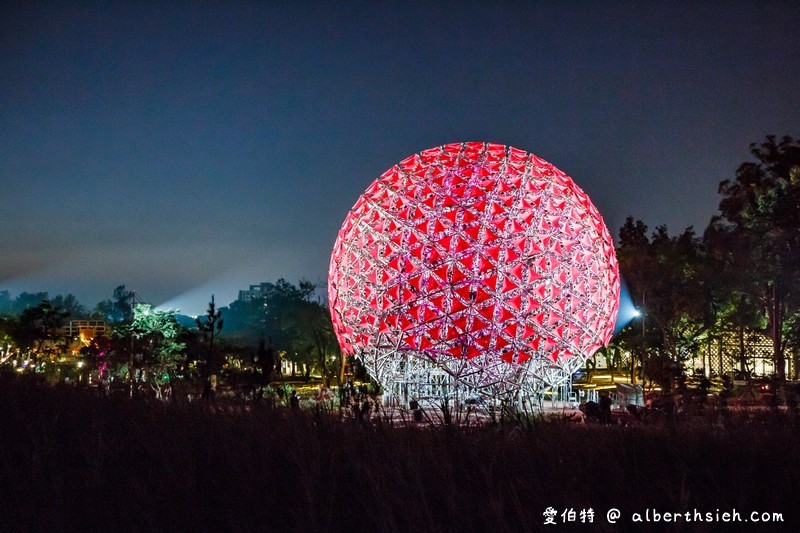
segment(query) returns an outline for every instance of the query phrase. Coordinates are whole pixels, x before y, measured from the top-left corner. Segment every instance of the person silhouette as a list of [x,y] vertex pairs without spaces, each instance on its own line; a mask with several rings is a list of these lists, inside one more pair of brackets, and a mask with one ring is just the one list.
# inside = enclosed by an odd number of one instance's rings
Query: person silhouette
[[606,391],[606,393],[601,394],[599,401],[600,421],[603,424],[611,424],[611,407],[612,403],[610,395]]

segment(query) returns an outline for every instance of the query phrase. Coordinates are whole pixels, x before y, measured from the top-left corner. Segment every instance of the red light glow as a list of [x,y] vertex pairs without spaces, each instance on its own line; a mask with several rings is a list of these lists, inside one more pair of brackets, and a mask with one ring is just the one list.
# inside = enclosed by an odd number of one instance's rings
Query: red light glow
[[[388,357],[410,354],[439,366],[458,379],[469,374],[471,387],[481,388],[501,382],[516,388],[533,379],[550,384],[573,372],[611,337],[619,303],[619,274],[613,243],[600,214],[587,196],[566,174],[537,156],[515,148],[490,143],[470,142],[440,146],[415,154],[389,169],[367,188],[346,217],[335,244],[329,270],[329,299],[336,334],[345,353],[358,355],[369,350],[384,350]],[[366,366],[373,376],[382,374],[379,362]]]

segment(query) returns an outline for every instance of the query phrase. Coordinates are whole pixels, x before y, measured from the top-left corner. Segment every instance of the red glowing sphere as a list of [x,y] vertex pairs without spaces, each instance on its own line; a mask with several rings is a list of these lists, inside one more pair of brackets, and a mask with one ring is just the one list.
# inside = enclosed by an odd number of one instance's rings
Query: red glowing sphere
[[411,156],[389,169],[368,187],[345,218],[334,247],[329,270],[329,299],[335,332],[345,353],[356,354],[378,346],[391,346],[434,362],[480,360],[482,368],[552,364],[573,370],[611,338],[619,301],[619,273],[613,243],[600,214],[587,196],[565,173],[531,153],[497,144],[470,142],[436,147]]

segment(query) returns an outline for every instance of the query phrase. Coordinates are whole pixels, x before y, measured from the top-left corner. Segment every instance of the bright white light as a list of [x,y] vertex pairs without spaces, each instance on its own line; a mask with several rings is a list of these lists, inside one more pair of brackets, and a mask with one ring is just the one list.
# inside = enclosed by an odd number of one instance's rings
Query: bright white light
[[631,321],[641,316],[641,312],[634,304],[624,280],[623,280],[621,284],[619,309],[619,313],[617,319],[614,329],[615,333],[621,330]]

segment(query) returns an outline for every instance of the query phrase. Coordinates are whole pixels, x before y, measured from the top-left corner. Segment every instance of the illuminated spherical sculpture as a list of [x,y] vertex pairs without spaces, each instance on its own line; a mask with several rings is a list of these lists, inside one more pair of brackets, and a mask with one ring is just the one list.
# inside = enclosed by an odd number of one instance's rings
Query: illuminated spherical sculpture
[[334,246],[329,273],[329,299],[335,331],[344,352],[361,358],[367,370],[385,389],[405,396],[447,395],[455,391],[478,392],[497,397],[533,393],[569,378],[612,334],[619,301],[619,272],[613,244],[604,221],[588,197],[569,177],[549,163],[525,151],[496,144],[470,142],[433,148],[404,159],[371,184],[346,217]]

